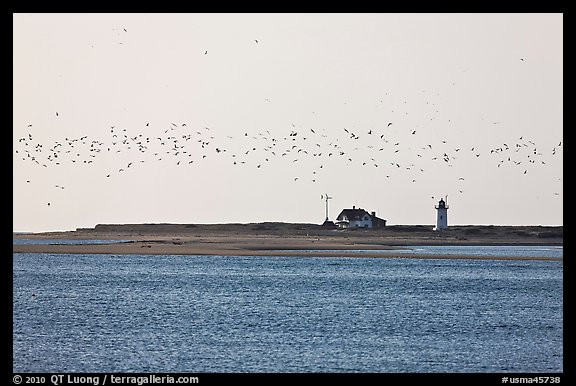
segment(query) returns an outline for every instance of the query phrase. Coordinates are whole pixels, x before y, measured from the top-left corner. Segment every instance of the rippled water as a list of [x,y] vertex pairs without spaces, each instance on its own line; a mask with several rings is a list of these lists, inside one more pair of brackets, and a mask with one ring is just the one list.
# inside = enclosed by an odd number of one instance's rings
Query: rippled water
[[438,260],[433,259],[250,257],[121,255],[17,254],[13,255],[13,371],[19,372],[441,372],[561,372],[563,368],[563,264],[559,261]]

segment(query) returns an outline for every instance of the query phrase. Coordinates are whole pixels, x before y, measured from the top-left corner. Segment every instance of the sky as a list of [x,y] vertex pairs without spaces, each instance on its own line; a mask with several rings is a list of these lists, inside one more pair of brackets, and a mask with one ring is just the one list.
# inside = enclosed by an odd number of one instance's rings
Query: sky
[[24,232],[71,230],[103,224],[140,223],[250,223],[265,222],[322,223],[325,219],[325,195],[329,194],[329,220],[335,220],[341,210],[355,206],[376,214],[390,225],[435,225],[438,199],[448,199],[448,225],[563,225],[563,14],[483,14],[243,13],[120,13],[14,13],[13,18],[13,231]]

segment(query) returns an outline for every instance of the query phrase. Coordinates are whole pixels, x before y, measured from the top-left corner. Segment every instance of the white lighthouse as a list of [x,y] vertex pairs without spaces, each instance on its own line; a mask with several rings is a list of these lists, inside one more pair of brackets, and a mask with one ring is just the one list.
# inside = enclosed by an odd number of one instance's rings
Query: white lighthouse
[[447,216],[448,204],[441,198],[439,202],[435,207],[437,211],[437,216],[436,227],[433,229],[436,231],[445,229],[448,227]]

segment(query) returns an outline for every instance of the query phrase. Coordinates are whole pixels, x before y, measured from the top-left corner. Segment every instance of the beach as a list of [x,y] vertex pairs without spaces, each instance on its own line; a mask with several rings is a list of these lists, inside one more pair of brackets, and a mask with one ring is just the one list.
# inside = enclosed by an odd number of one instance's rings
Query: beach
[[[260,256],[363,257],[446,258],[465,258],[474,259],[489,258],[480,256],[429,254],[425,256],[405,252],[401,254],[393,252],[410,246],[425,245],[534,245],[544,245],[563,246],[563,227],[527,226],[456,226],[437,232],[427,225],[404,225],[388,226],[378,229],[337,229],[311,224],[267,223],[248,224],[103,224],[90,228],[81,228],[74,231],[21,234],[14,234],[13,238],[64,240],[111,240],[105,244],[39,244],[13,245],[13,253],[129,254],[178,255]],[[545,259],[530,257],[490,256],[491,259]]]

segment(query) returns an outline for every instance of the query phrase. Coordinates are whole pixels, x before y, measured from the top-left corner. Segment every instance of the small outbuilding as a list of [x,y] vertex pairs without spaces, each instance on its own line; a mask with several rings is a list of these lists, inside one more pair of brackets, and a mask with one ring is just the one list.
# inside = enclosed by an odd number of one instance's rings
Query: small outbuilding
[[376,216],[376,212],[372,212],[370,213],[365,210],[361,208],[357,208],[353,205],[352,209],[344,209],[338,216],[336,220],[336,225],[340,228],[382,228],[386,226],[386,220],[380,218]]

